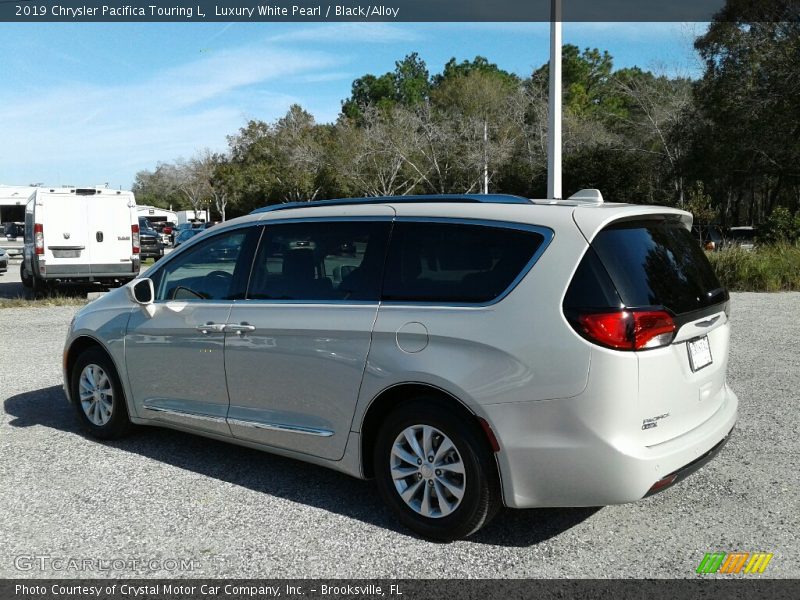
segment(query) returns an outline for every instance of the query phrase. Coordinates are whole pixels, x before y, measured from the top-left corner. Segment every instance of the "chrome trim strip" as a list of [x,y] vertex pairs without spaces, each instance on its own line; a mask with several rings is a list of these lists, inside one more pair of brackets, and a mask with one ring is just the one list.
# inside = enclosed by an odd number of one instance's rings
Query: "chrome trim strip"
[[227,421],[229,425],[237,425],[243,427],[269,430],[310,435],[322,437],[330,437],[334,435],[334,432],[330,430],[302,426],[262,422],[228,418]]
[[226,419],[222,417],[218,417],[209,415],[203,415],[172,409],[143,405],[143,408],[149,411],[165,413],[170,415],[218,423],[226,424]]

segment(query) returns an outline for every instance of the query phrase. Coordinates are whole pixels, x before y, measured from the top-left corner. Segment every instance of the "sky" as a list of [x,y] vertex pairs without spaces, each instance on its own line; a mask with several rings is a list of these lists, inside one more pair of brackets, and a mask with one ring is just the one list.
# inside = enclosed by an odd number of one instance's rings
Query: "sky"
[[[549,23],[151,23],[129,24],[87,23],[0,23],[0,185],[103,185],[129,190],[137,171],[154,168],[156,163],[189,157],[203,149],[225,151],[228,138],[253,118],[270,122],[283,115],[291,104],[299,103],[320,122],[335,122],[343,99],[348,97],[353,79],[368,73],[379,75],[394,69],[395,61],[416,50],[434,74],[453,56],[459,61],[482,55],[502,68],[524,77],[549,59]],[[702,69],[692,47],[693,39],[705,30],[705,24],[655,23],[563,23],[563,42],[610,51],[616,68],[637,66],[661,73],[697,77]]]

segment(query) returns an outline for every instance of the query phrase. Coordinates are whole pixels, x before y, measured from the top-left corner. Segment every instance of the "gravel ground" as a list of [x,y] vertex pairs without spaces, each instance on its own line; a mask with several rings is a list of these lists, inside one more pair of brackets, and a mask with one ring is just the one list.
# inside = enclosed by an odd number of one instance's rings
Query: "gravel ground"
[[[724,451],[701,471],[664,493],[633,504],[595,509],[503,511],[491,525],[469,540],[441,546],[420,540],[398,527],[377,498],[374,486],[318,467],[177,432],[147,428],[125,441],[106,444],[82,437],[60,389],[61,345],[74,307],[1,309],[0,313],[0,493],[0,577],[80,576],[84,573],[51,569],[19,571],[17,556],[129,560],[128,564],[93,574],[102,576],[337,577],[649,577],[690,577],[706,551],[763,551],[775,553],[766,576],[800,578],[798,530],[798,492],[800,356],[798,352],[800,293],[733,295],[733,343],[729,379],[741,402],[739,427]],[[129,569],[131,560],[160,561],[152,571]],[[191,571],[177,571],[167,559],[194,559]]]

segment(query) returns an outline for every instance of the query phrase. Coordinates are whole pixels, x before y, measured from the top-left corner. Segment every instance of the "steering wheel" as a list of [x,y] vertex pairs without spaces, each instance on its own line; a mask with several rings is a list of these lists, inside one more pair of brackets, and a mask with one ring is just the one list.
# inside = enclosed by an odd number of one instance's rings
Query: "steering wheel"
[[223,279],[227,282],[229,282],[233,279],[233,275],[231,273],[221,270],[216,270],[208,273],[205,277],[214,277]]

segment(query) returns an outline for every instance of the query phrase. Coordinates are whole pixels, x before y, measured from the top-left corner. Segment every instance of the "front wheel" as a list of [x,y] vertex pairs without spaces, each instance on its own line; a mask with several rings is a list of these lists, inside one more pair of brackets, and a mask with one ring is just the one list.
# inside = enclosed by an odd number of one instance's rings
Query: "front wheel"
[[102,439],[116,439],[127,435],[131,428],[124,393],[118,375],[110,358],[100,348],[89,348],[77,358],[71,374],[71,395],[81,426],[92,436]]
[[489,522],[500,507],[500,493],[496,469],[491,453],[477,426],[431,398],[402,405],[387,417],[378,435],[374,450],[373,463],[377,485],[383,499],[404,525],[425,537],[440,541],[450,541],[467,537]]

